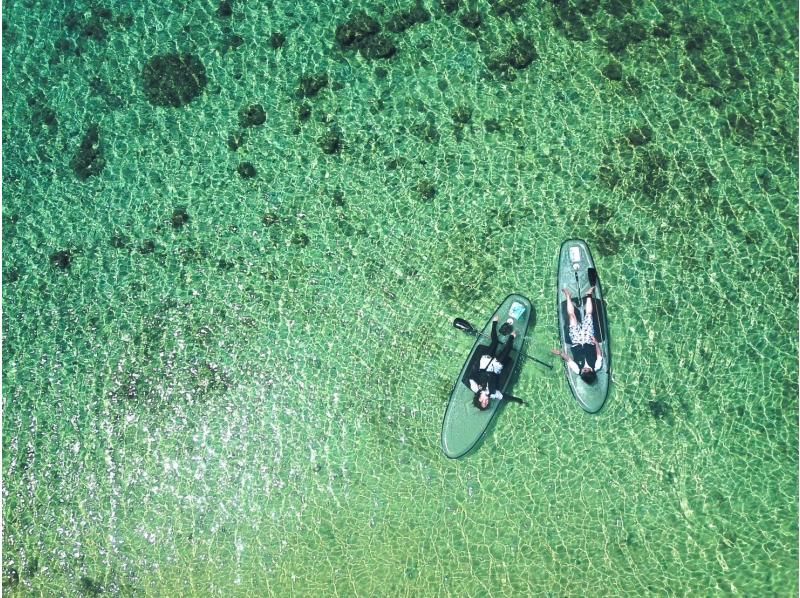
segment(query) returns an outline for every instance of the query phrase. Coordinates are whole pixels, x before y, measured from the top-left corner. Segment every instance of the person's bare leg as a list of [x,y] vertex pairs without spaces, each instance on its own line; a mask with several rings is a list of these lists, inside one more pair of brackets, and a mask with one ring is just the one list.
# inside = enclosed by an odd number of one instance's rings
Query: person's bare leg
[[586,300],[585,305],[585,313],[587,317],[591,317],[593,312],[593,302],[592,300],[595,287],[591,286],[587,292]]
[[569,320],[569,325],[572,326],[577,325],[577,319],[574,306],[572,299],[571,294],[567,288],[563,288],[562,291],[567,299],[567,309]]

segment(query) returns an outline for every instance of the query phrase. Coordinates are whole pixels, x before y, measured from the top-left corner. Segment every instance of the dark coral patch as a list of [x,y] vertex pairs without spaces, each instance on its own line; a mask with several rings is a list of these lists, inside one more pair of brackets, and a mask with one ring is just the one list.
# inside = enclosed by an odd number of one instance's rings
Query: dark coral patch
[[36,105],[33,109],[31,116],[31,134],[36,135],[45,130],[50,134],[55,134],[58,130],[58,121],[56,112],[48,106],[44,105]]
[[[664,199],[670,187],[671,175],[671,170],[674,164],[673,158],[657,148],[652,148],[648,146],[632,151],[626,140],[620,140],[615,146],[617,150],[606,150],[607,156],[598,172],[599,180],[610,189],[639,195],[650,200],[648,206],[653,209],[658,210],[662,205]],[[618,152],[622,155],[623,161],[617,162],[611,158]]]
[[337,27],[335,37],[337,43],[342,50],[358,50],[366,59],[389,58],[395,54],[396,48],[393,42],[388,38],[380,33],[382,27],[376,20],[361,10],[354,14],[351,19]]
[[130,240],[126,235],[122,234],[115,234],[111,239],[110,243],[113,248],[119,249],[123,249],[127,247],[130,241]]
[[502,132],[502,127],[499,121],[495,119],[488,119],[484,121],[484,128],[487,133],[493,133]]
[[598,253],[601,257],[609,257],[615,255],[620,251],[621,245],[620,239],[609,228],[602,227],[598,231],[595,241]]
[[655,25],[652,32],[653,37],[663,39],[667,39],[671,37],[672,33],[672,29],[669,23],[664,21]]
[[185,207],[177,207],[173,212],[172,216],[171,221],[173,228],[177,230],[183,228],[190,221],[190,217]]
[[623,77],[623,70],[621,65],[617,62],[609,62],[601,71],[604,77],[612,81],[621,81]]
[[428,143],[437,143],[440,139],[440,134],[436,124],[436,120],[432,113],[428,113],[424,122],[418,123],[411,127],[411,132],[424,141]]
[[339,207],[346,207],[346,202],[344,194],[339,188],[333,192],[332,197],[332,202],[334,206]]
[[459,9],[460,0],[441,0],[441,6],[446,14],[451,14]]
[[653,136],[653,131],[649,126],[645,125],[644,126],[633,129],[626,133],[625,138],[630,145],[636,147],[644,145],[650,142]]
[[125,104],[125,100],[117,93],[114,90],[108,82],[99,77],[93,77],[89,82],[89,87],[95,95],[99,97],[105,102],[107,106],[113,110],[121,108]]
[[105,589],[103,585],[87,576],[80,577],[80,587],[83,592],[87,594],[96,596],[104,593]]
[[629,76],[624,79],[622,87],[623,87],[623,90],[632,95],[637,96],[641,93],[642,89],[642,84],[636,77]]
[[154,106],[177,107],[184,106],[200,95],[207,84],[207,80],[205,68],[198,56],[191,54],[167,54],[153,57],[147,63],[142,72],[143,89],[148,101]]
[[228,51],[233,50],[242,46],[245,42],[244,38],[240,35],[236,34],[231,34],[223,40],[223,41],[220,45],[220,52],[225,55]]
[[337,154],[342,150],[344,142],[341,131],[337,127],[333,127],[319,139],[319,144],[324,153],[331,155]]
[[81,36],[86,39],[90,39],[96,41],[104,41],[108,38],[108,33],[102,20],[96,17],[92,17],[84,26],[81,32]]
[[672,414],[672,407],[667,403],[661,400],[648,401],[648,407],[652,416],[656,419],[661,420],[670,418]]
[[371,42],[360,48],[360,52],[364,58],[371,59],[387,59],[392,57],[396,52],[396,47],[393,41],[387,37],[381,34],[371,37]]
[[72,264],[72,253],[68,250],[63,250],[51,254],[50,258],[50,262],[53,266],[58,268],[62,270],[66,270],[70,268]]
[[92,16],[95,18],[109,20],[113,19],[113,12],[108,8],[99,6],[91,8]]
[[426,179],[419,182],[417,186],[417,191],[424,201],[429,201],[433,199],[437,193],[437,189],[435,185],[432,181]]
[[304,122],[309,120],[312,114],[312,110],[311,106],[306,103],[301,103],[297,108],[297,117],[300,122]]
[[59,55],[69,55],[75,52],[76,44],[70,39],[65,37],[63,38],[59,38],[55,43],[55,49]]
[[19,270],[15,268],[8,269],[10,270],[3,271],[2,276],[2,280],[3,284],[11,284],[16,282],[19,280],[20,276]]
[[509,48],[504,54],[491,57],[487,60],[487,68],[492,71],[502,74],[508,75],[512,69],[521,70],[529,66],[532,62],[538,58],[538,55],[532,41],[524,36],[519,34]]
[[763,168],[759,168],[755,173],[755,177],[758,185],[758,189],[764,192],[771,192],[771,185],[772,175],[767,169]]
[[451,116],[454,122],[461,125],[465,125],[470,123],[472,119],[472,110],[469,106],[459,105],[451,111]]
[[621,54],[631,45],[640,43],[647,39],[648,35],[647,31],[644,26],[640,23],[634,21],[632,22],[625,22],[621,24],[616,28],[608,32],[606,39],[606,46],[609,51],[615,54]]
[[462,14],[459,18],[459,22],[466,28],[473,31],[479,29],[483,21],[482,16],[480,12],[476,10],[471,10]]
[[262,221],[263,224],[268,227],[280,222],[280,218],[276,213],[268,212],[263,216]]
[[717,88],[721,87],[721,79],[710,64],[700,55],[692,57],[692,62],[698,74],[706,85],[711,88]]
[[248,162],[243,162],[238,165],[237,169],[238,175],[244,179],[250,179],[255,177],[257,173],[256,169],[252,163]]
[[[88,13],[77,11],[72,11],[67,14],[64,19],[64,24],[68,32],[72,34],[77,34],[81,39],[79,45],[85,46],[84,40],[103,41],[107,39],[108,33],[105,27],[105,22],[113,20],[113,14],[111,10],[103,7],[95,7]],[[80,55],[80,50],[77,50],[76,55]]]
[[336,40],[340,47],[344,49],[358,49],[366,44],[369,40],[380,32],[380,24],[373,18],[368,15],[364,12],[358,12],[353,15],[351,19],[345,23],[339,25],[336,30]]
[[18,586],[20,577],[18,572],[16,568],[12,566],[4,568],[3,572],[2,587],[8,590],[12,590]]
[[90,126],[70,164],[77,177],[81,180],[85,180],[92,176],[100,174],[105,166],[105,161],[102,147],[99,135],[99,127],[95,124]]
[[233,5],[231,0],[222,0],[219,4],[217,10],[217,16],[220,18],[228,18],[232,17],[233,13]]
[[244,144],[245,140],[245,133],[242,131],[235,131],[230,133],[227,140],[227,145],[230,151],[236,151]]
[[745,115],[741,113],[732,112],[727,115],[725,123],[729,132],[736,134],[747,140],[752,140],[755,133],[755,126],[751,120]]
[[329,76],[325,73],[317,73],[319,74],[310,75],[302,77],[299,82],[296,94],[298,98],[313,98],[323,89],[329,85]]
[[512,18],[516,18],[524,14],[525,6],[527,4],[527,0],[492,0],[491,4],[492,6],[492,14],[502,17],[507,16]]
[[629,13],[633,11],[633,0],[608,0],[605,4],[605,10],[612,16],[618,19],[621,19]]
[[421,2],[417,2],[414,6],[406,10],[399,11],[392,15],[386,24],[387,29],[393,32],[399,33],[404,31],[417,24],[428,22],[431,18],[430,14]]
[[291,237],[291,243],[296,246],[303,247],[309,246],[310,238],[305,233],[299,232],[294,232]]
[[75,11],[71,11],[65,16],[64,20],[64,24],[67,30],[72,33],[75,33],[79,31],[83,22],[83,16],[81,12]]
[[265,123],[266,119],[266,113],[262,105],[258,104],[254,104],[243,108],[239,111],[239,125],[244,128],[259,126]]
[[553,18],[555,27],[559,31],[568,39],[575,41],[587,41],[590,37],[589,32],[583,20],[581,13],[575,5],[568,0],[552,0],[554,14]]
[[270,44],[273,49],[279,49],[283,47],[286,41],[286,36],[281,32],[274,32],[270,37]]
[[693,54],[700,53],[706,48],[707,38],[704,32],[694,32],[689,34],[684,43],[684,47],[688,54]]
[[592,223],[600,225],[605,225],[613,216],[613,211],[604,204],[597,202],[590,205],[589,210],[589,218]]
[[521,35],[519,35],[509,49],[507,56],[508,64],[515,69],[520,70],[525,68],[531,64],[534,60],[538,58],[538,55],[532,41]]

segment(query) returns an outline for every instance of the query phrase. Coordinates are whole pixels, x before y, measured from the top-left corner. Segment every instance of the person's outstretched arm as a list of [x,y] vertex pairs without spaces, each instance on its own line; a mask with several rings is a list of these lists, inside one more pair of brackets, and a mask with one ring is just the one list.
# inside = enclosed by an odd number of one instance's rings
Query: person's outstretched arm
[[570,358],[571,357],[559,349],[552,349],[551,353],[560,357],[567,363],[567,365],[572,372],[577,375],[580,371],[576,362]]
[[600,370],[603,365],[603,357],[601,345],[594,336],[592,337],[592,341],[595,346],[596,351],[595,370],[596,371]]

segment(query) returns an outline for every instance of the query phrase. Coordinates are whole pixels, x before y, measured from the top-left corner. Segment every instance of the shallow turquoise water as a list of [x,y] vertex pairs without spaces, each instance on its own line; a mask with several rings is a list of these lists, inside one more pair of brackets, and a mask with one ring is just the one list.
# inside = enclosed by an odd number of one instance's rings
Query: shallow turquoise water
[[[467,6],[449,15],[439,3],[424,2],[431,19],[388,35],[398,50],[389,60],[369,59],[336,45],[336,27],[363,8],[387,30],[393,14],[411,4],[233,4],[230,18],[208,1],[175,9],[148,2],[134,12],[82,3],[73,8],[8,2],[4,10],[3,333],[3,589],[14,595],[273,596],[796,595],[798,590],[797,213],[797,8],[791,3],[680,4],[582,1],[476,4],[482,20],[475,34],[462,22]],[[528,363],[515,390],[529,405],[507,408],[478,452],[459,462],[446,461],[438,443],[447,396],[473,340],[450,327],[455,316],[480,324],[512,290],[530,297],[539,317],[527,351],[543,359],[556,341],[555,264],[562,239],[585,237],[600,268],[610,313],[615,375],[610,400],[599,416],[584,415],[570,395],[562,371]],[[208,85],[185,107],[153,106],[143,90],[143,69],[153,55],[193,52],[204,65]],[[99,132],[102,171],[83,180],[76,176],[73,158],[93,123]],[[499,72],[487,68],[521,37],[539,56],[527,67]],[[241,148],[230,150],[243,107],[262,104],[267,121],[245,131]],[[327,74],[329,84],[311,98],[297,98],[301,77]],[[340,152],[323,152],[331,131],[340,132]],[[253,163],[254,179],[236,174],[241,162]]]

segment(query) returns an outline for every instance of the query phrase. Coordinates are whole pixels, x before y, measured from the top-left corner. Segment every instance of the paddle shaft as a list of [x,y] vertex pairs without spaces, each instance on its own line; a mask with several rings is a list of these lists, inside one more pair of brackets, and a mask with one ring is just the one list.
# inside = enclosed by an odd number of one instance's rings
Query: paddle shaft
[[[597,332],[597,336],[599,337],[601,342],[605,341],[604,328],[605,328],[604,315],[604,305],[600,304],[602,300],[595,299],[595,308],[598,314],[598,323],[600,328]],[[595,268],[589,268],[587,272],[589,283],[592,286],[598,287],[597,272]]]
[[[532,360],[551,369],[552,369],[552,365],[546,363],[532,356],[531,356],[524,352],[520,351],[519,354],[524,357]],[[477,331],[474,328],[472,329],[476,336],[479,336],[488,339],[490,338],[486,335]]]

